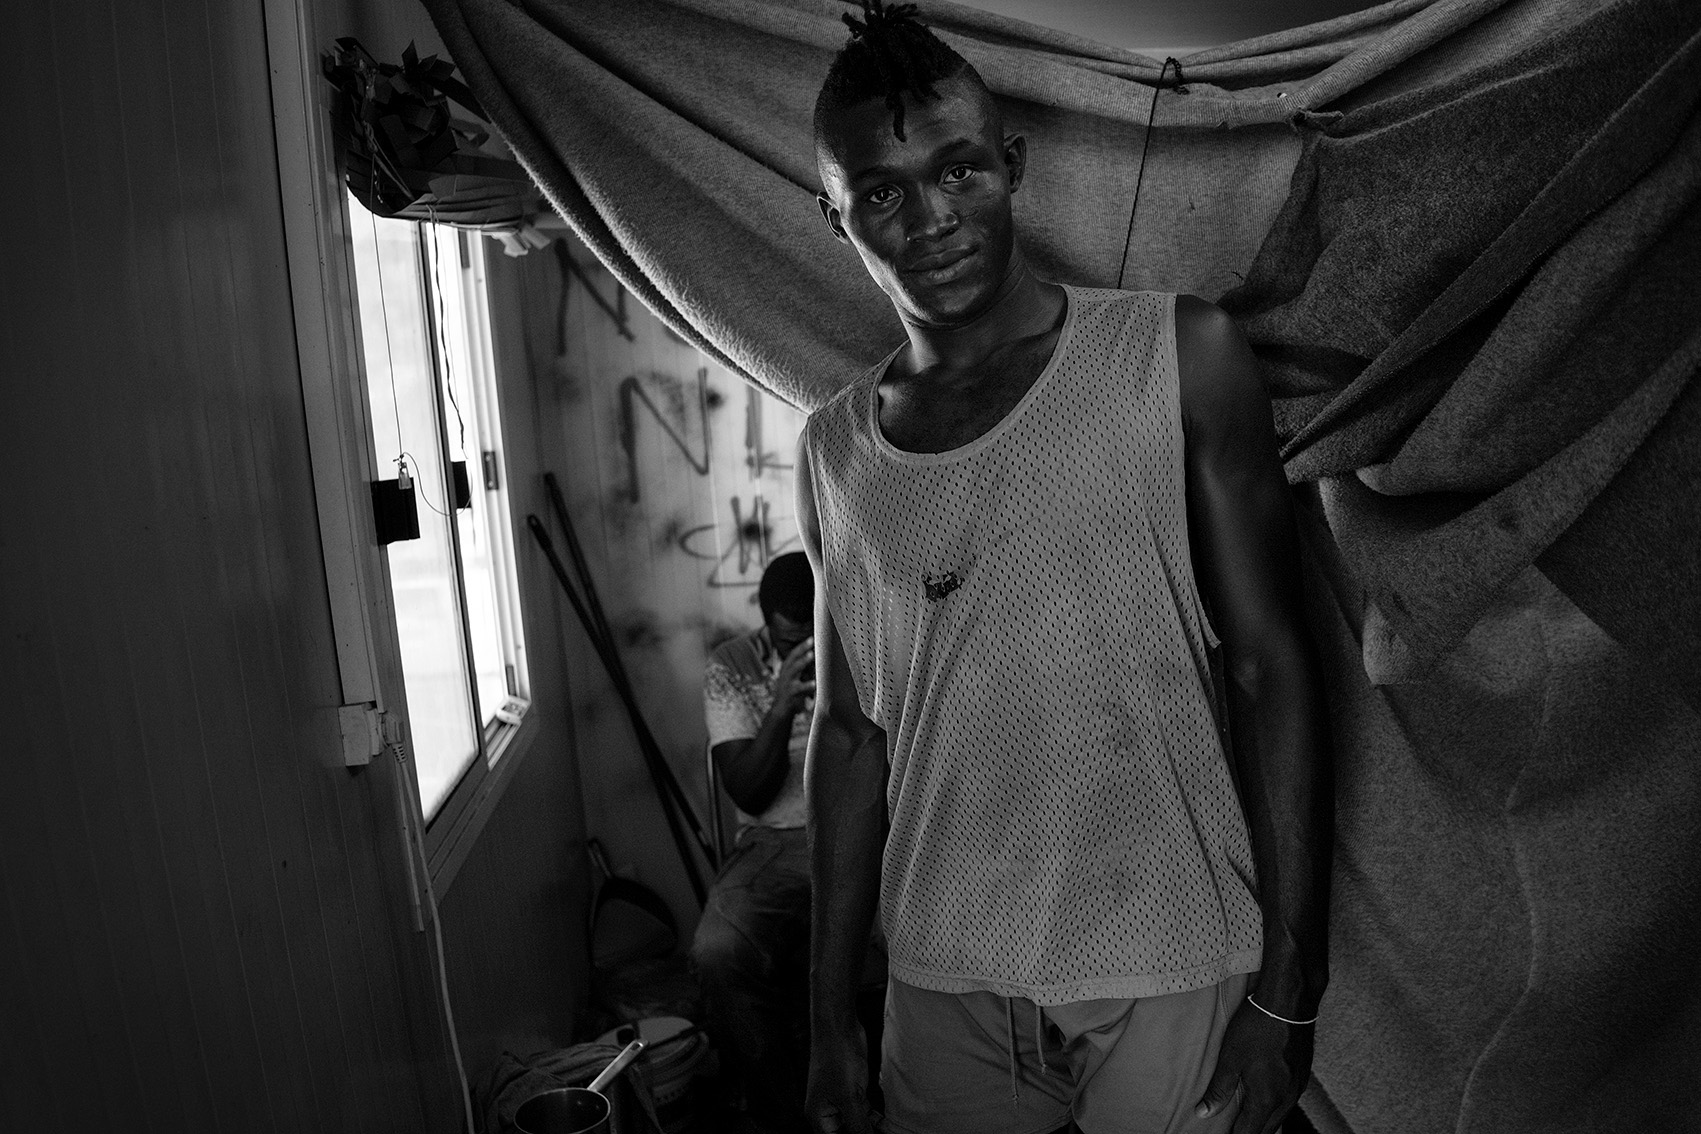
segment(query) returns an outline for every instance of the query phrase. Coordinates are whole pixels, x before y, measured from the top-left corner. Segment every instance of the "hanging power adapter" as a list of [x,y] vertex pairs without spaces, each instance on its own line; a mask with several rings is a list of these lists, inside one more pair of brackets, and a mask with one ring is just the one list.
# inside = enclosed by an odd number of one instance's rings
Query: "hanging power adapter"
[[397,479],[372,481],[371,486],[374,524],[377,541],[380,545],[419,538],[420,532],[416,496],[412,480],[403,464]]
[[471,507],[472,502],[468,463],[464,460],[457,460],[450,463],[452,498],[453,509],[458,511]]

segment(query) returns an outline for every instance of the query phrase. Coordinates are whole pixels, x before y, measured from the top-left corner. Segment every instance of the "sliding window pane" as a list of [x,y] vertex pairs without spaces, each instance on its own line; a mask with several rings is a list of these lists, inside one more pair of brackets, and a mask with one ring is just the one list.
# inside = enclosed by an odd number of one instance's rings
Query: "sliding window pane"
[[424,305],[428,300],[417,224],[375,217],[350,198],[349,206],[375,453],[383,478],[396,477],[400,458],[413,478],[421,538],[386,545],[405,680],[415,763],[424,814],[430,818],[479,751],[449,519],[455,514],[451,475],[443,453],[431,355],[432,325]]
[[500,531],[493,526],[502,522],[501,495],[485,486],[482,455],[485,450],[497,453],[498,424],[493,396],[492,361],[482,310],[469,301],[482,287],[482,280],[469,281],[471,258],[477,254],[461,233],[447,227],[427,226],[431,257],[426,272],[438,304],[436,312],[442,329],[443,390],[446,430],[451,461],[464,461],[470,488],[470,506],[456,513],[468,628],[475,668],[480,723],[488,726],[510,692],[503,636],[499,588]]

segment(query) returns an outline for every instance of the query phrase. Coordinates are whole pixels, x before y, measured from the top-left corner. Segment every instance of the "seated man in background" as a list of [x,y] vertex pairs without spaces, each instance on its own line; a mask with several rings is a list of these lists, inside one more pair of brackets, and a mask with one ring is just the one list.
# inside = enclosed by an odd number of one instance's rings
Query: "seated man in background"
[[701,982],[707,1028],[718,1048],[728,1080],[741,1091],[750,1125],[760,1131],[801,1131],[807,1061],[807,963],[810,904],[807,839],[804,824],[803,772],[815,686],[813,640],[814,581],[806,555],[796,551],[773,559],[762,576],[758,595],[764,626],[720,645],[711,655],[705,678],[706,716],[712,757],[724,788],[739,809],[740,836],[712,889],[693,942],[692,957]]

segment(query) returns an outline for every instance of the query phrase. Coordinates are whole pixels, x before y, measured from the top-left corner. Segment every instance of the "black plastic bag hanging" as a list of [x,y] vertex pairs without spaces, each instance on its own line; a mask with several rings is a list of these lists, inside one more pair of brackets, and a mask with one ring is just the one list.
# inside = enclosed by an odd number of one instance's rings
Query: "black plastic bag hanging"
[[335,112],[335,133],[344,154],[347,187],[375,215],[479,229],[516,227],[543,208],[541,195],[526,173],[491,133],[476,97],[453,75],[454,65],[434,55],[421,59],[411,43],[399,64],[380,63],[354,38],[344,37],[322,59],[323,74],[341,93]]

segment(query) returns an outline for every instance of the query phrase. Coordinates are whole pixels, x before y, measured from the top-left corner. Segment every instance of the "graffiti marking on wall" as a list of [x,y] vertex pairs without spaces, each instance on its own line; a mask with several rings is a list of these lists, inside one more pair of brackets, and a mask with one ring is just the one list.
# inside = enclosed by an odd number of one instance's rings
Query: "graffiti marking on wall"
[[708,476],[710,469],[710,438],[707,369],[701,366],[696,373],[696,410],[701,436],[701,455],[696,454],[687,438],[690,431],[689,412],[685,403],[684,383],[668,374],[651,373],[651,382],[660,385],[671,403],[666,411],[654,400],[637,374],[628,376],[619,384],[619,440],[627,462],[627,491],[629,502],[640,501],[641,491],[637,453],[637,421],[636,404],[642,403],[698,476]]
[[780,455],[765,448],[763,428],[763,404],[765,395],[754,386],[747,386],[746,425],[745,436],[746,462],[752,480],[758,480],[769,470],[790,470],[793,466],[780,460]]
[[565,334],[565,316],[570,290],[570,280],[577,279],[594,302],[609,318],[620,335],[629,342],[635,341],[635,336],[629,325],[625,300],[626,292],[618,280],[614,281],[615,300],[612,304],[601,295],[587,271],[574,259],[566,239],[553,242],[553,249],[564,276],[557,324],[559,329],[558,356],[566,353]]
[[752,495],[747,510],[741,498],[734,496],[730,501],[732,528],[724,551],[716,554],[711,539],[719,525],[713,523],[696,526],[681,533],[676,541],[680,550],[691,557],[714,563],[705,584],[712,588],[755,587],[759,582],[762,572],[773,558],[799,542],[795,535],[776,543],[771,519],[769,502],[760,495]]

